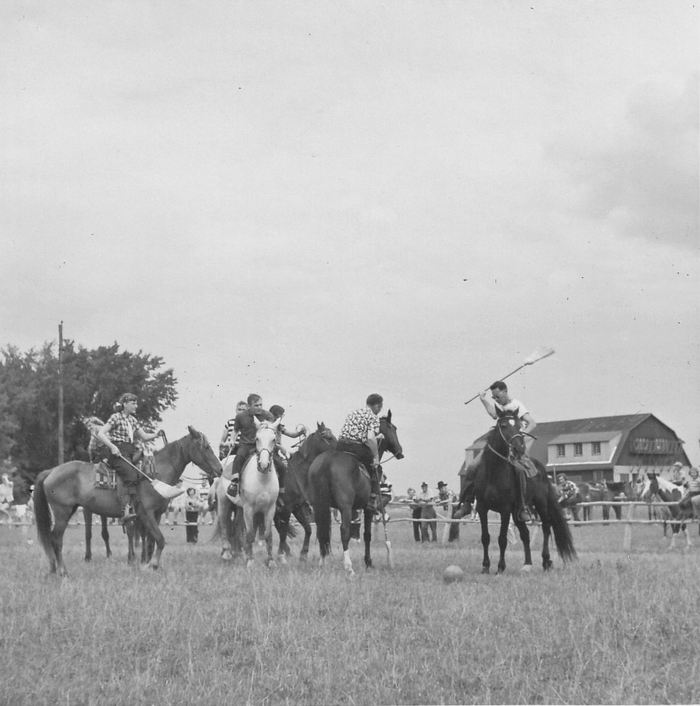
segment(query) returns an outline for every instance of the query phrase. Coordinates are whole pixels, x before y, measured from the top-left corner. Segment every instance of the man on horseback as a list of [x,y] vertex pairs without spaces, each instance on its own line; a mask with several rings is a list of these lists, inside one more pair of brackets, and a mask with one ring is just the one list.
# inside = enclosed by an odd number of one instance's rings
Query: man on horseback
[[238,441],[234,431],[235,419],[237,415],[247,410],[249,405],[244,401],[239,401],[236,406],[236,411],[235,416],[226,421],[222,434],[219,447],[219,459],[223,460],[236,452]]
[[337,445],[336,451],[349,453],[357,457],[366,468],[370,478],[371,490],[368,508],[376,512],[378,508],[378,500],[380,492],[379,477],[379,459],[380,421],[378,416],[383,406],[383,399],[381,395],[374,393],[367,396],[366,407],[351,411],[347,416],[341,429]]
[[[487,397],[487,391],[482,391],[479,397],[487,412],[493,419],[497,419],[497,410],[501,412],[510,412],[516,415],[521,423],[521,430],[530,435],[537,425],[527,408],[518,400],[510,397],[506,383],[500,380],[493,383],[489,389],[492,393],[491,398]],[[531,519],[525,498],[526,486],[528,475],[535,475],[537,471],[527,454],[523,454],[519,459],[511,459],[511,463],[515,471],[519,486],[517,516],[520,521],[527,522]],[[455,517],[470,514],[475,496],[475,481],[478,470],[483,463],[483,450],[466,469],[464,488],[460,500],[462,507],[455,513]]]
[[247,398],[247,409],[237,414],[234,421],[233,430],[234,437],[238,437],[238,444],[233,462],[231,483],[227,492],[231,497],[237,497],[239,488],[240,475],[248,459],[255,453],[257,429],[255,419],[259,421],[273,421],[272,414],[263,408],[262,398],[256,394],[250,394]]
[[110,451],[109,463],[123,482],[116,487],[122,511],[122,523],[134,517],[135,513],[139,475],[134,465],[140,452],[135,443],[135,440],[150,441],[161,435],[162,431],[148,433],[144,431],[135,416],[138,403],[136,395],[129,393],[123,393],[115,405],[115,411],[97,433],[98,438]]
[[276,433],[275,452],[273,458],[273,462],[278,476],[280,487],[280,495],[284,494],[284,482],[288,459],[288,455],[281,442],[281,436],[283,435],[289,438],[297,438],[306,434],[306,429],[303,425],[299,425],[296,432],[289,432],[281,421],[285,413],[285,409],[279,405],[271,405],[270,412],[274,421],[280,420]]

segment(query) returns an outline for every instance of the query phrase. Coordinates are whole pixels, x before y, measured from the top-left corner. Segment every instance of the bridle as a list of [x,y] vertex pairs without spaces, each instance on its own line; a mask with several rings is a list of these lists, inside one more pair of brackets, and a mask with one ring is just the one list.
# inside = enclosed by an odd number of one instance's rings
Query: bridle
[[[273,441],[273,449],[265,448],[258,450],[257,447],[257,437],[256,439],[256,459],[257,471],[262,474],[266,474],[271,472],[274,467],[273,457],[274,443],[274,438]],[[269,456],[269,460],[268,464],[266,468],[262,467],[261,462],[261,458],[263,453],[267,453]],[[274,433],[274,429],[270,427],[263,427],[269,429]]]
[[519,430],[510,437],[510,440],[506,438],[503,432],[501,422],[505,420],[514,420],[514,417],[501,417],[497,422],[496,427],[501,437],[501,438],[508,448],[508,458],[494,448],[488,441],[486,446],[497,456],[511,465],[517,456],[513,449],[514,441],[519,438],[524,442],[524,437],[528,436],[534,439],[535,437],[527,432],[522,430]]

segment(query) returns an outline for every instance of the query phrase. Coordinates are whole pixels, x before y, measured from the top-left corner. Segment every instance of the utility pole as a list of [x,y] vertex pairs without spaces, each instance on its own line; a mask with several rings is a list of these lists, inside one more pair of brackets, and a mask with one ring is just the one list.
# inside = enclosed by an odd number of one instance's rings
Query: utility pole
[[58,328],[59,332],[58,359],[58,465],[64,463],[64,426],[63,409],[64,405],[62,360],[63,346],[63,321],[61,321]]

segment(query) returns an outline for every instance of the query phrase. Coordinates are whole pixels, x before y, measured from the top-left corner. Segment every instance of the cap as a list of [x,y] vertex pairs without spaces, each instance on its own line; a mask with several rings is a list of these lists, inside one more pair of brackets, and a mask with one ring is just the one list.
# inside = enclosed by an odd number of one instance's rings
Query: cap
[[671,466],[674,467],[681,467],[684,465],[681,462],[677,461]]
[[437,487],[439,488],[447,486],[445,485],[447,484],[442,481],[440,481],[437,483]]
[[421,485],[421,487],[426,487],[428,486],[427,482],[422,482]]

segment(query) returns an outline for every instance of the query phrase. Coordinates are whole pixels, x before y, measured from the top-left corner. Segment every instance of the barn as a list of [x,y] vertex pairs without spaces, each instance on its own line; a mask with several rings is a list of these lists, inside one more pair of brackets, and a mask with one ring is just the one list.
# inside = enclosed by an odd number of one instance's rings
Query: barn
[[[550,473],[564,474],[575,482],[616,481],[626,481],[639,474],[653,471],[660,474],[669,474],[674,463],[678,462],[685,467],[691,465],[683,447],[683,442],[672,429],[650,413],[635,414],[586,418],[538,423],[534,433],[537,439],[533,441],[529,449],[530,456],[542,462]],[[483,434],[466,448],[465,460],[458,474],[463,475],[467,466],[485,446],[487,434]]]

